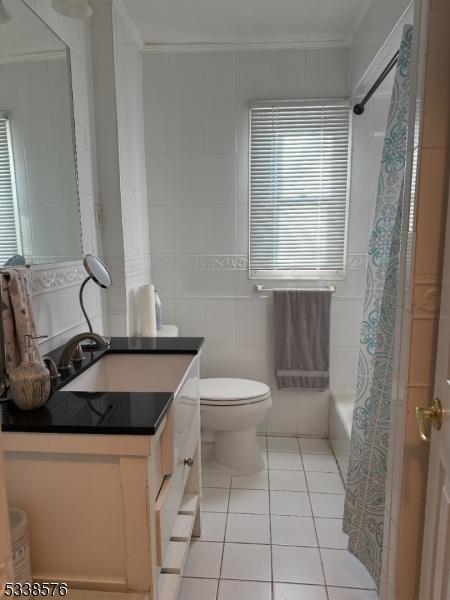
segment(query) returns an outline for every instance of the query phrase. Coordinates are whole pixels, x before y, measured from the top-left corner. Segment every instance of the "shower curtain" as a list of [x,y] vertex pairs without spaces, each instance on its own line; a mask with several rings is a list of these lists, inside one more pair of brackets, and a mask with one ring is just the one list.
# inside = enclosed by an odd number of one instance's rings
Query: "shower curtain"
[[385,497],[394,354],[397,294],[399,272],[403,195],[407,145],[412,26],[408,25],[404,27],[392,94],[380,169],[372,228],[369,239],[366,290],[360,334],[360,344],[356,398],[353,417],[350,457],[346,491],[344,518],[344,530],[349,536],[349,549],[367,568],[378,586],[380,581],[383,540]]

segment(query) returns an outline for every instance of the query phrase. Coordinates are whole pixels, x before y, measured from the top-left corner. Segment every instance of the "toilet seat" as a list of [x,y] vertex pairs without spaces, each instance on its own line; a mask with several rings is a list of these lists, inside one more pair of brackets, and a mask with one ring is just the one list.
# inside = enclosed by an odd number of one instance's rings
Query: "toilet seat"
[[251,380],[232,378],[208,378],[206,379],[201,379],[199,384],[200,394],[200,404],[204,406],[235,406],[251,404],[262,402],[271,397],[270,387],[263,383]]

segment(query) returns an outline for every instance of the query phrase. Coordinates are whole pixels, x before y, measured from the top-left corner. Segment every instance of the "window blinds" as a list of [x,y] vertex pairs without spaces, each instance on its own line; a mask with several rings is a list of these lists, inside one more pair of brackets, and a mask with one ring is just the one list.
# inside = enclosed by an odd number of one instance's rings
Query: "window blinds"
[[20,240],[20,236],[18,224],[17,205],[15,187],[11,140],[10,136],[9,121],[6,114],[0,112],[0,266],[4,264],[6,260],[13,255],[21,252]]
[[250,109],[250,186],[249,269],[250,277],[269,278],[338,278],[344,275],[345,261],[349,168],[350,130],[350,104],[346,101],[320,101],[316,102],[304,102],[254,103]]

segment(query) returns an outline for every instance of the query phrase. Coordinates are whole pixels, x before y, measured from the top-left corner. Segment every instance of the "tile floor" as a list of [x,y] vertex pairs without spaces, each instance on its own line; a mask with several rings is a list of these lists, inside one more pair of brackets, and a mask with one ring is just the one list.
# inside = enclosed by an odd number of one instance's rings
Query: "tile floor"
[[210,470],[209,464],[204,464],[203,481],[203,529],[201,538],[191,544],[183,580],[178,600],[377,600],[373,582],[365,569],[346,549],[346,538],[341,529],[344,498],[344,490],[335,460],[326,441],[318,440],[259,436],[268,468],[254,475],[233,478]]

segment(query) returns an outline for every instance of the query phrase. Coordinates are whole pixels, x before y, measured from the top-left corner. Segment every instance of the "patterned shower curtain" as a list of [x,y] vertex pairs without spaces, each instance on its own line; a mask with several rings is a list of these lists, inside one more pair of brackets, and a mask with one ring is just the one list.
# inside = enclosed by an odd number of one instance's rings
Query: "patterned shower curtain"
[[403,195],[407,145],[412,26],[408,25],[404,28],[393,88],[378,182],[375,210],[368,248],[368,262],[365,299],[361,326],[357,389],[352,428],[350,458],[346,491],[344,518],[344,530],[349,536],[349,549],[367,568],[379,587],[383,541],[385,497],[395,338],[397,292],[399,272]]

